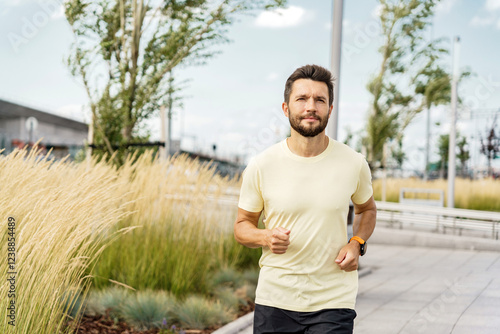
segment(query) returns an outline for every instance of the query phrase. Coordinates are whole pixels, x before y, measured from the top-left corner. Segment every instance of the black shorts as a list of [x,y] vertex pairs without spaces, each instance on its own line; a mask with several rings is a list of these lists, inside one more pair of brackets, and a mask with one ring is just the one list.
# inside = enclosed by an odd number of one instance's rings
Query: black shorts
[[256,304],[254,316],[254,334],[263,334],[272,333],[276,334],[283,333],[326,334],[352,334],[353,330],[353,323],[357,313],[352,309],[343,308],[337,309],[328,309],[312,312],[300,312],[285,310],[278,308],[261,305]]

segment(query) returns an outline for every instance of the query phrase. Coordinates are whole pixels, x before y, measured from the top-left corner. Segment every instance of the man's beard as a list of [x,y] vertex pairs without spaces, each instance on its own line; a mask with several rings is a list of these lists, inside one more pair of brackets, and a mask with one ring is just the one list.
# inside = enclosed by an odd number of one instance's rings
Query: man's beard
[[289,120],[291,127],[301,135],[305,137],[314,137],[321,133],[326,127],[328,123],[328,117],[323,118],[323,119],[316,115],[311,115],[320,121],[319,123],[313,126],[304,126],[301,122],[302,120],[312,116],[309,114],[303,117],[289,115]]

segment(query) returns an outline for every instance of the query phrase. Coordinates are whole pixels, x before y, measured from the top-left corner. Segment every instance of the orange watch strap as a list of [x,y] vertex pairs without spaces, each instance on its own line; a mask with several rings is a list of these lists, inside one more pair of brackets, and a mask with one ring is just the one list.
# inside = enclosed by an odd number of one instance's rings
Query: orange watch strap
[[354,239],[355,240],[357,241],[362,245],[366,242],[361,238],[357,236],[352,236],[354,237],[350,238],[349,242]]

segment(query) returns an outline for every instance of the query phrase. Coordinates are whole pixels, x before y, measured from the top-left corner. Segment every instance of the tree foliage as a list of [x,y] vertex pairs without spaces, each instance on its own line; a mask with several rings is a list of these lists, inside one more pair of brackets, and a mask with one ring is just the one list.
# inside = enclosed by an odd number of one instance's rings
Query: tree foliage
[[372,77],[367,86],[368,91],[372,94],[372,101],[368,118],[367,131],[364,143],[367,147],[368,159],[372,167],[378,166],[381,161],[384,143],[388,140],[395,139],[398,143],[402,141],[403,131],[413,119],[423,108],[449,101],[450,83],[450,77],[438,62],[448,51],[441,47],[442,40],[425,41],[424,34],[433,15],[434,7],[437,1],[433,0],[380,0],[381,7],[380,16],[381,29],[384,41],[379,50],[382,59],[378,73]]
[[458,138],[457,145],[458,150],[457,157],[460,161],[461,174],[463,178],[467,176],[467,162],[470,158],[470,151],[469,149],[467,140],[465,136],[464,137]]
[[68,61],[72,74],[81,79],[88,95],[95,130],[93,140],[94,144],[105,146],[107,153],[112,154],[115,146],[141,139],[137,132],[138,124],[154,115],[165,101],[165,97],[171,88],[167,74],[179,64],[200,64],[218,52],[211,46],[228,41],[226,35],[228,26],[235,21],[235,14],[263,8],[267,9],[284,5],[285,0],[259,0],[255,1],[243,0],[67,0],[65,4],[65,14],[75,36],[75,40]]
[[[440,168],[440,177],[444,178],[448,171],[449,149],[449,133],[440,135],[437,143],[437,147],[439,158],[438,164]],[[466,175],[466,164],[470,157],[470,152],[468,148],[468,143],[466,137],[457,132],[456,135],[456,146],[457,152],[456,157],[460,162],[461,175],[464,176]]]
[[487,128],[485,139],[481,137],[481,145],[480,152],[486,156],[488,164],[488,175],[491,176],[492,174],[492,168],[491,164],[492,160],[496,159],[500,157],[499,152],[500,154],[500,134],[496,130],[497,114],[496,114],[491,124],[491,128]]

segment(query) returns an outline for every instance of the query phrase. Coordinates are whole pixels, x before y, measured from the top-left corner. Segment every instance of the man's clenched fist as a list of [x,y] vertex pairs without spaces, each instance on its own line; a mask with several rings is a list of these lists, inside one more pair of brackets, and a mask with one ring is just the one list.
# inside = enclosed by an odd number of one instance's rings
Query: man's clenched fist
[[278,227],[271,230],[269,230],[266,236],[265,241],[267,245],[272,252],[276,254],[284,254],[286,251],[290,243],[289,236],[291,231],[281,227]]

